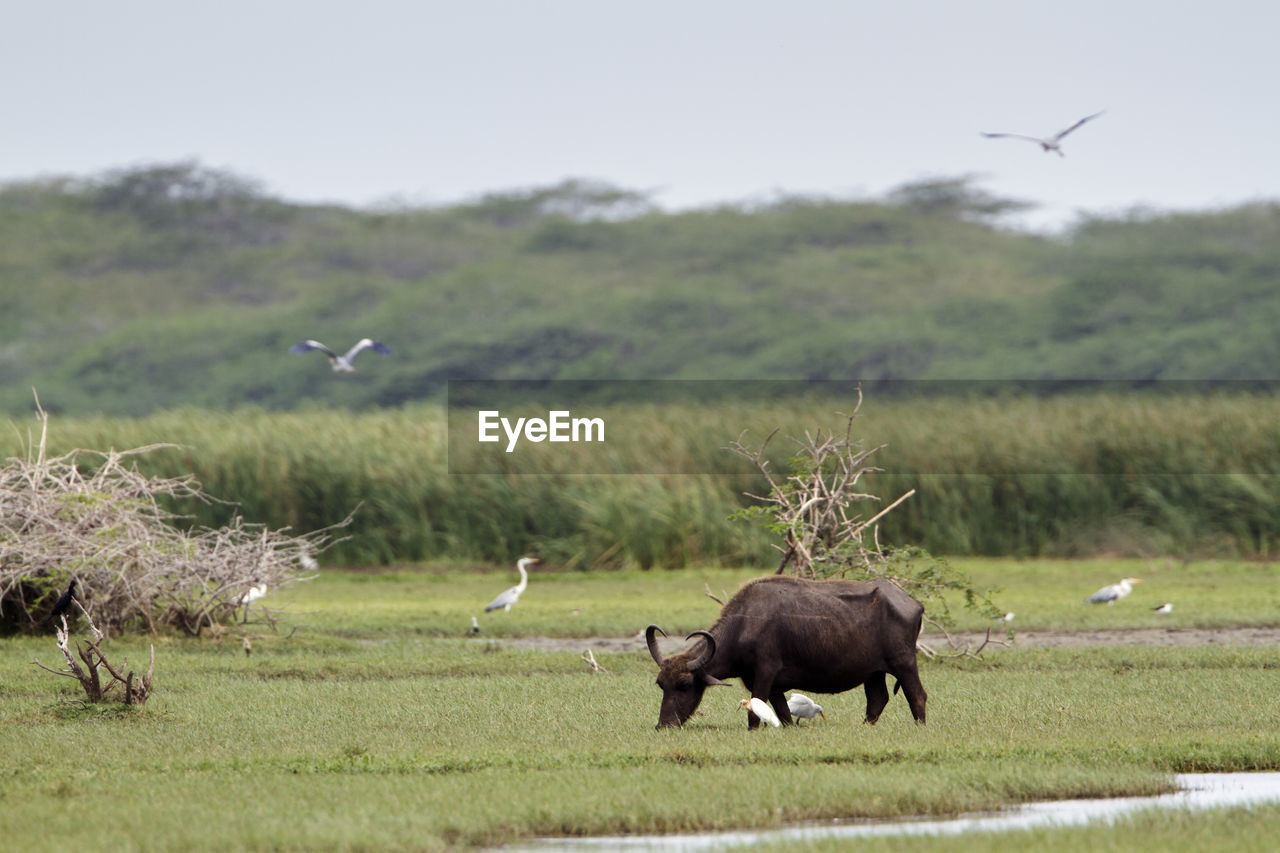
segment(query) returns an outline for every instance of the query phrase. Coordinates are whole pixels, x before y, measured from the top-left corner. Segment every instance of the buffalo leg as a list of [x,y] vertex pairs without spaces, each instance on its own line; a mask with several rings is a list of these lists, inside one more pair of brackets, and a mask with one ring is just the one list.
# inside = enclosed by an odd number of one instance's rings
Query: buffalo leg
[[775,692],[769,697],[769,701],[778,717],[780,722],[784,725],[790,725],[794,723],[785,695],[781,692]]
[[885,672],[877,672],[870,675],[864,683],[864,691],[867,699],[866,720],[867,724],[875,724],[882,713],[889,700],[889,694],[886,684]]
[[899,673],[895,673],[904,694],[908,702],[915,721],[920,724],[925,724],[927,694],[919,678],[914,662],[912,666],[905,668]]

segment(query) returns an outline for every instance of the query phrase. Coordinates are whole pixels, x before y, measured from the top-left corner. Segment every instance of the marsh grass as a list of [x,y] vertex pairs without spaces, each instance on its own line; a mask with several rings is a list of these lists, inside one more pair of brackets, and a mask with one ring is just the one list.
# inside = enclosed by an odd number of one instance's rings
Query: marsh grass
[[[252,657],[244,654],[237,636],[200,640],[159,637],[154,695],[143,712],[90,714],[75,709],[73,689],[27,663],[51,647],[49,638],[15,638],[0,643],[0,836],[17,849],[258,849],[429,850],[500,843],[534,835],[654,832],[775,825],[796,820],[958,813],[1029,799],[1150,794],[1168,789],[1168,771],[1280,769],[1280,670],[1274,649],[1244,647],[1001,649],[984,664],[921,664],[930,699],[929,725],[917,727],[897,696],[877,727],[863,727],[860,691],[825,698],[826,724],[749,733],[737,704],[740,686],[710,691],[698,715],[681,731],[654,731],[658,701],[651,660],[643,650],[596,655],[609,672],[592,674],[573,651],[527,651],[492,638],[524,633],[627,635],[654,617],[682,630],[705,626],[718,608],[701,591],[704,581],[718,591],[749,572],[699,572],[543,573],[511,614],[489,615],[480,638],[459,637],[474,609],[510,582],[509,573],[330,572],[265,600],[287,611],[280,634],[254,633]],[[611,602],[578,629],[565,612],[590,602]],[[149,638],[112,639],[116,653],[142,656]],[[1235,577],[1256,592],[1275,584],[1274,572]],[[1019,589],[1014,566],[1000,565],[1010,591]]]
[[[583,568],[777,565],[768,533],[728,517],[765,485],[723,449],[744,430],[756,440],[778,427],[785,433],[832,426],[853,398],[798,396],[782,399],[615,403],[591,410],[636,438],[606,445],[554,445],[555,452],[520,456],[491,476],[451,476],[444,407],[422,404],[363,413],[179,410],[138,418],[54,418],[50,448],[128,448],[166,441],[183,446],[148,456],[144,466],[152,473],[171,476],[194,473],[209,493],[233,502],[249,521],[306,532],[339,522],[358,507],[348,538],[326,556],[329,563],[357,566],[443,559],[506,564],[532,549],[554,564]],[[1271,394],[1204,390],[1173,384],[1167,393],[1077,393],[1046,397],[994,393],[917,398],[868,395],[853,433],[872,445],[888,444],[875,458],[885,472],[866,477],[865,486],[885,501],[914,488],[917,494],[885,519],[881,534],[887,543],[922,546],[936,554],[1095,556],[1101,554],[1268,556],[1280,547],[1280,400]],[[224,524],[233,508],[213,505],[186,507],[206,527]],[[0,431],[0,454],[20,453],[21,422],[15,431]]]

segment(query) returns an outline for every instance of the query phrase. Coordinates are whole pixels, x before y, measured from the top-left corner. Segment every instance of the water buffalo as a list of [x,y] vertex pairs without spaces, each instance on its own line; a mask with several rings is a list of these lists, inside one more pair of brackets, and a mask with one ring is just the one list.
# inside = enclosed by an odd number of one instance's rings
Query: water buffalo
[[[926,693],[917,674],[916,643],[922,624],[923,606],[891,581],[808,580],[790,576],[768,576],[746,583],[724,606],[719,617],[709,630],[692,632],[687,639],[701,638],[684,651],[664,658],[657,645],[658,625],[649,625],[645,633],[649,651],[659,666],[657,681],[663,692],[657,727],[682,725],[695,712],[707,687],[723,685],[726,678],[740,678],[753,696],[769,702],[783,723],[793,723],[784,692],[795,688],[820,693],[839,693],[863,684],[867,700],[866,721],[875,724],[890,697],[886,684],[886,673],[893,675],[904,692],[916,722],[925,723]],[[748,728],[758,727],[759,719],[748,713]]]

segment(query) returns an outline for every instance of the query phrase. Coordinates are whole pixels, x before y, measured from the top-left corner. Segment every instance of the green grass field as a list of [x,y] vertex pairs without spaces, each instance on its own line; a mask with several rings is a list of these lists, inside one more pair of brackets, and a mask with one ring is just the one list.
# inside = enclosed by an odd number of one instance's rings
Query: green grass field
[[[330,572],[264,599],[282,611],[278,634],[257,626],[197,640],[158,636],[155,694],[143,711],[83,707],[75,683],[38,671],[29,661],[56,664],[51,638],[0,639],[0,837],[10,849],[425,850],[498,844],[526,837],[766,826],[817,818],[952,814],[1032,799],[1148,794],[1166,790],[1170,771],[1280,769],[1280,661],[1273,647],[998,649],[983,662],[921,664],[929,699],[929,725],[918,728],[897,696],[875,728],[861,725],[861,691],[825,698],[826,724],[748,733],[737,687],[710,691],[698,715],[681,731],[655,731],[659,695],[645,651],[596,655],[608,672],[592,674],[574,651],[539,651],[503,646],[500,636],[628,636],[653,620],[675,633],[705,626],[717,612],[702,586],[730,592],[752,572],[696,569],[678,572],[538,573],[512,613],[482,615],[480,638],[461,636],[474,615],[514,574],[424,570]],[[1179,625],[1280,625],[1276,568],[1259,564],[1148,566],[1140,562],[964,562],[977,580],[998,582],[1018,627],[1141,627],[1153,621],[1148,605],[1172,599]],[[1256,845],[1257,821],[1230,822],[1205,814],[1185,819],[1181,838],[1212,830],[1222,844]],[[1148,579],[1115,607],[1088,607],[1080,599],[1123,573]],[[151,638],[126,636],[106,647],[141,662]],[[1122,830],[1139,849],[1141,818]],[[243,654],[240,634],[251,636],[253,655]]]

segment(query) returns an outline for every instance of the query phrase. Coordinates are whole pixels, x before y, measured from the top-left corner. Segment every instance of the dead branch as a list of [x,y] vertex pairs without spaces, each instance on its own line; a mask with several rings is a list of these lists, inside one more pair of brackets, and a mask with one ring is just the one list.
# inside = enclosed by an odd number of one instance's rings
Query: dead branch
[[714,595],[710,589],[709,584],[704,582],[704,587],[706,591],[706,596],[710,598],[715,601],[723,607],[724,603],[725,603],[723,599]]
[[587,663],[593,672],[594,673],[598,673],[607,672],[607,669],[602,666],[595,660],[593,652],[588,649],[582,654],[582,660]]
[[925,616],[925,621],[936,630],[944,635],[947,646],[952,650],[948,653],[940,652],[922,641],[917,640],[917,651],[932,659],[947,659],[970,658],[981,659],[982,652],[988,645],[1008,647],[1009,642],[991,639],[991,628],[987,628],[984,637],[975,649],[970,642],[961,640],[955,637],[936,621]]
[[863,533],[914,493],[913,489],[867,519],[853,509],[862,501],[878,501],[877,497],[859,490],[859,483],[865,474],[881,470],[869,461],[884,445],[868,448],[853,438],[853,423],[863,403],[860,387],[853,413],[840,413],[845,420],[842,430],[807,430],[800,436],[790,436],[797,462],[784,480],[773,476],[766,453],[769,442],[777,433],[776,429],[757,447],[748,446],[744,432],[726,448],[750,460],[765,478],[770,487],[768,495],[747,494],[764,505],[782,533],[782,543],[773,545],[782,555],[776,575],[790,568],[799,576],[814,577],[853,565],[868,566],[883,561],[878,544],[873,550],[864,546]]
[[[71,653],[70,634],[65,614],[60,617],[61,625],[56,631],[56,643],[67,665],[67,672],[55,670],[34,659],[33,664],[48,672],[76,679],[85,691],[88,701],[95,703],[106,701],[111,690],[118,685],[122,687],[120,699],[124,704],[143,706],[150,694],[155,661],[154,644],[150,651],[150,663],[147,671],[136,684],[133,670],[128,669],[127,657],[118,668],[111,663],[101,648],[106,636],[97,627],[89,613],[81,605],[81,609],[90,631],[90,637],[75,642],[76,656]],[[112,679],[104,686],[100,674],[101,669],[107,670]]]
[[[898,498],[889,505],[864,522],[860,524],[852,531],[854,535],[860,534],[864,529],[873,524],[904,501],[914,495],[916,491],[913,487]],[[878,545],[878,536],[876,545]]]

